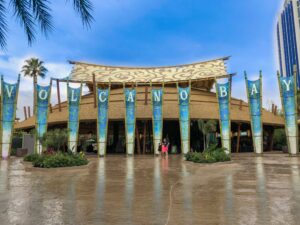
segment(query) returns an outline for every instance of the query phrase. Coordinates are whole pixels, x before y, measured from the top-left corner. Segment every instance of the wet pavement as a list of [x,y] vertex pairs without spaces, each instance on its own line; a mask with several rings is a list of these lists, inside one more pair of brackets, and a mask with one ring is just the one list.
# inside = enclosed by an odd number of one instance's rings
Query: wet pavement
[[203,165],[195,164],[183,161],[180,156],[170,156],[168,160],[150,157],[143,157],[127,158],[123,156],[110,156],[100,159],[92,158],[90,166],[79,169],[43,169],[31,170],[19,159],[12,159],[8,161],[0,161],[0,224],[6,225],[15,224],[36,224],[40,225],[59,224],[135,224],[139,225],[188,224],[278,224],[300,224],[300,158],[292,158],[282,154],[269,154],[263,157],[254,157],[253,155],[242,154],[233,156],[233,161],[225,164]]

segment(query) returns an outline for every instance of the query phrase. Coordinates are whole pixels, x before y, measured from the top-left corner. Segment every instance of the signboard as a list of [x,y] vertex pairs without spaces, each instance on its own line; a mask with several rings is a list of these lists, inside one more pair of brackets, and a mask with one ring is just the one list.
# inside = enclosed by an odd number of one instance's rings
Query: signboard
[[68,120],[68,149],[75,153],[77,152],[78,132],[79,126],[79,121],[80,103],[81,99],[82,85],[78,88],[71,88],[68,82],[67,86],[68,106],[69,113]]
[[245,79],[246,83],[248,100],[249,104],[249,113],[251,118],[251,122],[252,136],[254,149],[255,153],[260,154],[264,153],[263,152],[263,135],[262,118],[261,120],[262,114],[262,100],[261,95],[262,91],[262,79],[260,75],[260,79],[253,81],[247,80],[247,76],[245,74]]
[[281,95],[281,100],[283,108],[284,115],[285,121],[285,127],[288,145],[289,153],[292,155],[296,155],[298,152],[298,135],[297,114],[297,94],[296,81],[296,76],[284,77],[280,77],[278,73],[278,78],[280,91]]
[[187,154],[190,150],[190,114],[189,110],[190,100],[190,87],[182,88],[178,86],[178,91],[179,111],[179,119],[180,125],[181,145],[181,151],[183,154]]
[[105,156],[106,152],[107,141],[107,137],[108,117],[108,113],[109,95],[110,89],[102,89],[98,88],[97,91],[98,100],[97,101],[97,131],[98,155],[101,156]]
[[125,119],[126,139],[126,147],[127,155],[132,155],[134,154],[135,140],[135,114],[136,108],[135,110],[136,102],[136,90],[134,89],[130,89],[126,88],[124,90],[125,100],[125,104],[126,110],[125,115]]
[[43,136],[47,131],[48,114],[49,108],[49,104],[51,92],[51,86],[41,86],[37,84],[35,89],[37,93],[36,92],[35,98],[36,96],[35,106],[36,124],[35,153],[40,154],[42,153],[42,146],[40,141]]
[[220,129],[221,133],[222,147],[226,149],[226,153],[230,155],[231,149],[231,134],[230,136],[231,131],[230,110],[230,104],[231,86],[230,81],[224,84],[220,84],[216,82],[216,92],[219,105]]
[[14,126],[16,109],[18,93],[19,89],[20,77],[19,75],[18,80],[16,84],[11,84],[4,82],[2,75],[1,80],[1,109],[2,107],[1,114],[1,125],[0,123],[1,129],[1,154],[3,159],[7,159],[10,155],[10,151],[12,139],[12,135]]
[[162,108],[163,100],[163,89],[161,88],[157,89],[152,89],[151,93],[152,105],[152,115],[153,133],[154,153],[154,154],[158,155],[159,153],[159,145],[162,141],[162,137],[163,121],[163,112]]

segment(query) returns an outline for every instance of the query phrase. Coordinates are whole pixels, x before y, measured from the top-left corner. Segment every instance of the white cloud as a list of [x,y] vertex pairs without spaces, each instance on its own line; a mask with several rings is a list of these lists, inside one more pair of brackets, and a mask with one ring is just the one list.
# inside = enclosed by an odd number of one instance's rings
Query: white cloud
[[[281,103],[279,89],[278,85],[276,84],[274,88],[274,82],[269,82],[268,79],[263,78],[262,83],[262,89],[263,87],[262,94],[262,99],[263,107],[268,110],[271,110],[273,104],[277,105],[279,109],[282,108]],[[246,87],[245,80],[240,78],[236,80],[234,76],[233,78],[232,85],[232,91],[231,96],[234,98],[240,99],[244,101],[244,102],[248,102],[247,97]],[[254,75],[248,75],[248,79],[251,80],[256,80],[260,77],[256,74],[252,74]],[[223,78],[225,79],[219,79],[218,82],[223,83],[227,82],[227,79]],[[212,91],[216,92],[215,91],[215,87],[214,85]]]
[[[5,57],[0,58],[0,71],[5,74],[4,79],[8,82],[15,83],[17,80],[17,76],[20,72],[25,60],[32,57],[39,57],[35,54],[31,54],[21,57]],[[32,78],[28,77],[21,76],[21,80],[19,90],[19,94],[17,108],[17,117],[24,120],[24,114],[23,107],[26,106],[31,108],[31,116],[33,113],[33,82]],[[44,64],[48,71],[47,77],[44,79],[38,79],[38,83],[41,85],[49,85],[50,79],[51,77],[60,78],[66,77],[70,74],[72,66],[67,63],[53,62],[48,62]],[[54,83],[52,88],[51,101],[52,104],[57,104],[57,99],[56,84]],[[61,98],[62,102],[66,100],[66,85],[62,84],[60,86]]]
[[[268,82],[268,80],[263,77],[262,84],[262,95],[263,107],[268,110],[270,110],[273,102],[276,105],[280,108],[281,108],[280,95],[278,85],[275,85],[275,88],[273,82]],[[246,86],[245,81],[244,79],[240,79],[238,80],[233,80],[232,87],[232,97],[239,98],[237,99],[242,99],[243,101],[248,102],[247,97]],[[258,75],[248,75],[248,79],[250,80],[254,80],[258,79]]]

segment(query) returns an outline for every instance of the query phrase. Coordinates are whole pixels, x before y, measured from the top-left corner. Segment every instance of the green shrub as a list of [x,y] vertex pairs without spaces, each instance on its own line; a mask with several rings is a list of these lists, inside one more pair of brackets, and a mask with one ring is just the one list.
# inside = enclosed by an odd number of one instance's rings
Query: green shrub
[[41,155],[33,154],[25,157],[24,160],[32,162],[33,166],[36,167],[47,168],[68,167],[79,166],[88,164],[88,160],[87,159],[83,153],[75,154],[66,153],[58,152],[59,153],[51,154],[45,154]]
[[66,129],[53,129],[55,130],[51,130],[45,133],[43,137],[40,140],[40,141],[44,147],[45,147],[48,149],[53,149],[57,151],[60,151],[65,150],[65,146],[67,145],[68,137],[68,130]]
[[230,161],[231,159],[229,155],[227,155],[224,148],[218,148],[217,145],[210,145],[203,153],[195,152],[190,152],[185,155],[187,161],[192,161],[196,163],[212,163],[219,162]]
[[16,148],[12,148],[10,154],[12,156],[16,156],[17,149]]
[[286,146],[287,144],[286,138],[286,134],[284,129],[275,129],[274,134],[273,141],[274,139],[274,146],[279,146],[281,148],[282,146]]
[[194,152],[188,152],[185,156],[186,160],[188,161],[192,161],[192,158],[194,154]]
[[36,154],[32,154],[28,155],[24,157],[24,161],[31,162],[35,161],[36,159],[40,157],[40,155]]

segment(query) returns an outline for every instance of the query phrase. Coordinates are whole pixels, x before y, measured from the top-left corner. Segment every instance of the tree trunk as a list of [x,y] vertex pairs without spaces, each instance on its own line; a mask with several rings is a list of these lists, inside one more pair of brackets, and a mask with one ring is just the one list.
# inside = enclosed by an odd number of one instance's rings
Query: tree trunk
[[210,147],[209,146],[209,133],[207,133],[206,136],[206,148]]
[[37,77],[35,76],[33,76],[33,88],[34,92],[33,97],[33,115],[35,115],[36,103],[36,93],[37,95],[36,91]]
[[203,150],[207,149],[206,148],[206,139],[205,141],[206,138],[204,132],[203,133],[203,145],[204,149]]

